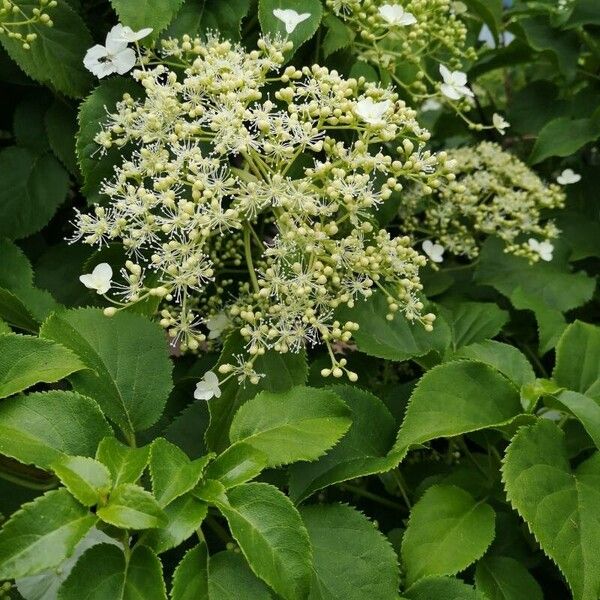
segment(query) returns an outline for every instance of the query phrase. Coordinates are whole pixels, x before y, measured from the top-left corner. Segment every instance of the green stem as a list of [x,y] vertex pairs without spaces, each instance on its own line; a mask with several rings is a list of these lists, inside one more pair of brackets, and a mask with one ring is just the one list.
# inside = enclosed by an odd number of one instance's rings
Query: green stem
[[251,250],[251,242],[250,237],[251,233],[249,225],[244,225],[244,231],[243,236],[245,257],[251,281],[254,289],[257,294],[260,290],[253,263],[252,255]]
[[373,493],[356,486],[349,484],[345,483],[340,486],[343,489],[362,497],[366,498],[384,506],[398,510],[404,511],[405,507],[397,503]]

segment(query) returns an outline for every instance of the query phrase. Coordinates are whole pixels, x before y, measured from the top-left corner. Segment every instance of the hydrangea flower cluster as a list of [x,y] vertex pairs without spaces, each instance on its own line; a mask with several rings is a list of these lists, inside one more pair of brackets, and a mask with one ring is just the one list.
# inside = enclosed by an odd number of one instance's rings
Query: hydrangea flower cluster
[[[0,0],[0,35],[5,35],[12,39],[21,42],[23,49],[27,50],[31,48],[31,43],[37,39],[37,34],[29,31],[28,26],[39,23],[52,28],[53,22],[50,15],[47,10],[57,6],[57,0],[38,0],[38,5],[30,9],[30,12],[25,12],[22,6],[12,0]],[[21,31],[24,28],[26,32]]]
[[422,313],[418,272],[427,259],[414,250],[409,236],[394,237],[376,224],[377,207],[409,183],[430,194],[454,177],[446,153],[433,154],[423,148],[430,134],[419,126],[414,112],[392,91],[360,79],[346,79],[322,66],[282,68],[289,41],[261,38],[253,52],[210,35],[206,42],[186,36],[165,42],[159,56],[147,49],[133,76],[146,92],[139,101],[126,94],[95,139],[102,148],[133,146],[132,157],[117,167],[114,179],[105,182],[103,191],[110,199],[108,206],[96,206],[92,214],[77,214],[77,236],[89,245],[120,241],[130,256],[121,271],[123,282],[114,282],[110,290],[122,296],[123,306],[151,296],[160,298],[161,323],[180,350],[195,350],[217,339],[232,326],[240,327],[248,353],[235,365],[221,365],[220,372],[257,382],[253,362],[269,348],[280,352],[297,351],[308,344],[325,343],[333,363],[324,373],[357,379],[334,354],[334,346],[350,341],[357,324],[336,320],[335,309],[366,299],[378,288],[388,299],[390,317],[398,310],[430,331],[435,315]]
[[[454,79],[460,80],[460,88],[466,84],[466,76],[459,70],[464,61],[476,58],[476,49],[466,46],[467,28],[453,9],[454,3],[450,0],[327,0],[327,6],[358,33],[354,45],[361,59],[389,72],[394,81],[414,99],[422,100],[436,96],[445,97],[443,86],[449,89]],[[427,66],[429,62],[440,63],[447,71],[442,81],[430,74]],[[451,100],[460,101],[468,107],[468,94],[453,94]]]
[[544,220],[544,211],[563,207],[566,198],[560,186],[553,184],[546,185],[537,175],[515,156],[494,143],[483,142],[476,146],[451,150],[447,153],[456,163],[456,180],[438,189],[428,199],[424,199],[422,187],[417,185],[410,190],[400,210],[402,225],[409,231],[419,231],[434,238],[438,245],[454,254],[473,258],[478,255],[481,243],[487,236],[494,235],[506,242],[505,251],[518,256],[524,256],[532,262],[552,259],[552,245],[549,240],[556,238],[559,232],[552,220]]

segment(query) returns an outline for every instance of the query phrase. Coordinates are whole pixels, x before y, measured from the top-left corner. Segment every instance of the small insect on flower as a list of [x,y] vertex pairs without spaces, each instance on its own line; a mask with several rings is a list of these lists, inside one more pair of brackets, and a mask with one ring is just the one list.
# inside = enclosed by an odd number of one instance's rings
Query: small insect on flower
[[554,247],[552,243],[546,240],[541,242],[533,238],[528,239],[528,244],[532,251],[538,254],[541,259],[548,262],[552,260],[553,256]]
[[293,33],[297,26],[301,23],[310,18],[311,13],[303,13],[301,14],[292,9],[274,9],[273,14],[275,17],[284,23],[286,32],[289,34]]
[[108,32],[104,46],[98,44],[88,49],[83,60],[84,66],[100,79],[116,72],[121,75],[125,74],[132,69],[136,61],[135,51],[127,46],[128,42],[123,37],[123,30],[125,29],[121,24],[116,25]]
[[422,248],[432,262],[439,263],[443,262],[443,256],[445,249],[442,245],[435,243],[429,240],[425,240],[422,244]]
[[219,381],[217,375],[211,371],[207,371],[202,378],[197,384],[194,393],[194,398],[198,400],[209,400],[214,397],[219,399],[221,395],[221,390],[219,386]]
[[404,10],[402,6],[395,4],[385,4],[380,6],[378,10],[379,15],[391,26],[409,26],[417,23],[417,20],[413,14]]
[[461,71],[450,71],[445,65],[440,65],[439,70],[445,83],[441,84],[440,89],[445,96],[453,100],[459,100],[463,97],[473,97],[474,95],[472,91],[467,87],[467,75]]
[[493,113],[492,122],[494,127],[501,135],[505,135],[506,129],[510,127],[510,123],[504,119],[505,118],[497,113]]
[[107,293],[111,287],[111,280],[113,272],[111,266],[107,263],[99,263],[90,274],[84,274],[79,277],[80,280],[86,288],[96,290],[98,294],[102,295]]
[[561,185],[568,185],[578,183],[581,179],[581,175],[575,172],[570,168],[564,170],[557,178],[557,182]]
[[364,121],[373,125],[380,125],[385,123],[384,116],[390,109],[392,105],[391,100],[386,100],[379,102],[375,102],[370,96],[359,100],[356,104],[355,109],[355,113]]

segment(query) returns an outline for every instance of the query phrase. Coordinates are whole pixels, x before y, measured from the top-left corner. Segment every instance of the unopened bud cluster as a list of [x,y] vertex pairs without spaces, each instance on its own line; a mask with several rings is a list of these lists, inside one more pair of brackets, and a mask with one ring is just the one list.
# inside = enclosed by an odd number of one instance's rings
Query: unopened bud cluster
[[4,35],[21,43],[23,48],[27,50],[30,49],[32,43],[37,39],[38,35],[35,31],[31,31],[31,26],[38,25],[53,27],[53,22],[51,16],[47,11],[57,6],[57,0],[38,0],[38,6],[31,8],[28,6],[23,8],[23,3],[12,0],[0,0],[0,35]]
[[[135,148],[102,189],[111,201],[91,214],[77,214],[77,235],[90,245],[121,241],[129,256],[118,288],[126,304],[152,296],[159,297],[161,322],[181,349],[194,350],[233,326],[240,328],[248,353],[238,366],[222,366],[239,377],[257,380],[251,364],[269,348],[282,353],[297,351],[309,344],[324,343],[329,350],[333,365],[323,373],[356,378],[332,352],[334,344],[350,342],[357,324],[335,320],[335,309],[365,300],[377,289],[387,296],[390,315],[399,312],[431,329],[434,316],[421,313],[419,270],[426,262],[406,235],[394,236],[377,225],[377,208],[406,185],[417,185],[431,193],[452,178],[445,152],[436,156],[423,148],[430,135],[416,122],[415,113],[393,92],[361,79],[346,79],[335,71],[318,66],[280,69],[290,42],[260,38],[257,50],[248,52],[239,46],[209,35],[207,42],[185,36],[182,41],[168,40],[160,57],[146,51],[144,68],[133,73],[145,92],[139,101],[126,94],[96,139],[102,148]],[[160,63],[166,53],[169,62],[181,61],[182,76]]]

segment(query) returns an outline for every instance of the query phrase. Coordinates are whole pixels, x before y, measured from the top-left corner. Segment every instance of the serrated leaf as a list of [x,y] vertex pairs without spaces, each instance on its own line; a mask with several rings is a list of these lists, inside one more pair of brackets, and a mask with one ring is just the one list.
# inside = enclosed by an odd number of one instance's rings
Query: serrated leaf
[[13,579],[35,574],[58,565],[69,556],[77,544],[97,521],[96,517],[80,504],[64,488],[49,492],[24,506],[8,520],[0,532],[0,579]]
[[204,8],[200,25],[201,31],[206,32],[210,30],[219,31],[221,35],[229,39],[239,40],[240,36],[241,22],[250,9],[250,0],[230,0],[226,2],[219,0],[206,0],[204,4]]
[[496,336],[508,320],[509,315],[506,311],[502,310],[494,303],[470,302],[461,302],[444,308],[443,313],[451,329],[452,343],[454,350],[473,343],[491,339]]
[[354,31],[341,20],[332,13],[327,13],[323,19],[323,23],[327,28],[327,32],[324,37],[322,47],[325,58],[337,51],[348,46],[353,42],[355,35]]
[[396,556],[389,542],[364,515],[349,506],[338,504],[305,507],[299,510],[308,532],[313,550],[315,571],[308,599],[313,600],[332,600],[340,598],[347,600],[363,600],[367,598],[376,598],[380,600],[396,600],[399,581],[399,574]]
[[69,185],[68,173],[50,153],[38,154],[27,148],[14,146],[0,151],[0,174],[3,184],[0,190],[0,236],[15,239],[24,238],[42,229],[50,220],[58,208],[66,198]]
[[[24,33],[35,33],[38,37],[28,50],[23,49],[21,41],[2,35],[2,44],[10,56],[26,74],[37,81],[55,88],[67,96],[82,97],[92,85],[92,75],[83,67],[83,59],[86,52],[93,44],[92,38],[82,18],[65,2],[59,2],[54,8],[47,9],[54,26],[49,27],[39,22],[26,26]],[[34,8],[39,8],[38,0],[23,0],[18,3],[20,9],[29,15]]]
[[75,148],[77,136],[77,113],[72,107],[58,100],[54,100],[50,107],[46,112],[44,118],[44,123],[46,132],[50,146],[54,154],[65,167],[72,175],[76,176],[79,172],[77,164]]
[[257,449],[267,456],[268,466],[277,466],[301,460],[315,460],[339,440],[351,425],[350,411],[339,397],[332,390],[318,389],[299,386],[280,394],[263,391],[240,407],[232,422],[229,435],[231,443],[244,443]]
[[[210,423],[205,435],[206,443],[209,449],[220,453],[228,447],[229,431],[233,417],[240,406],[263,390],[280,393],[288,390],[296,385],[301,385],[305,383],[308,375],[308,370],[305,352],[280,354],[272,349],[256,359],[254,366],[256,371],[265,375],[256,386],[251,384],[240,385],[234,377],[229,380],[221,386],[221,397],[211,399],[208,403],[210,415]],[[245,343],[238,331],[229,335],[224,345],[218,364],[229,363],[235,363],[235,356],[243,351]]]
[[358,477],[385,471],[395,466],[396,460],[391,461],[387,456],[394,443],[397,431],[396,422],[383,402],[370,393],[348,385],[337,385],[330,388],[340,396],[352,412],[352,425],[339,442],[323,456],[314,462],[296,464],[290,467],[290,497],[298,503],[316,491],[330,485]]
[[264,453],[250,445],[243,443],[237,443],[230,447],[209,464],[206,470],[206,477],[209,479],[217,480],[227,489],[248,481],[259,475],[266,467],[268,463],[268,458]]
[[75,352],[91,371],[82,371],[71,376],[70,380],[75,389],[95,399],[108,417],[116,423],[127,434],[147,428],[156,422],[161,415],[171,388],[171,366],[163,333],[159,326],[136,314],[122,312],[110,318],[105,317],[101,310],[85,308],[55,313],[43,325],[40,331],[41,336],[61,343]]
[[[293,49],[294,52],[314,35],[319,26],[321,20],[323,9],[320,0],[303,0],[301,7],[290,0],[259,0],[258,12],[262,33],[274,36],[279,35],[283,38],[291,40],[294,44]],[[287,33],[285,23],[273,13],[277,10],[288,10],[293,9],[303,15],[309,15],[306,19],[296,25],[291,32]]]
[[508,499],[526,522],[543,550],[558,566],[565,576],[573,593],[573,597],[579,600],[596,600],[600,592],[600,522],[597,508],[600,504],[600,456],[598,452],[572,470],[566,455],[564,434],[554,423],[541,418],[536,424],[520,429],[507,449],[502,469],[503,478]]
[[477,563],[475,579],[477,589],[484,593],[488,600],[543,600],[543,593],[538,583],[522,564],[513,558],[502,556],[491,555],[485,557]]
[[518,391],[515,386],[494,369],[482,363],[467,361],[458,361],[442,364],[432,369],[424,375],[413,392],[393,451],[404,454],[409,446],[442,437],[451,437],[464,433],[508,424],[522,412]]
[[562,405],[578,419],[594,442],[596,448],[600,449],[600,406],[599,401],[579,393],[568,390],[566,390],[559,393],[554,399]]
[[32,464],[46,469],[63,454],[93,456],[100,440],[112,432],[95,402],[77,393],[57,390],[49,392],[36,393],[25,396],[10,398],[0,402],[0,453],[26,464]]
[[59,591],[58,600],[106,600],[110,599],[127,600],[166,600],[167,596],[159,558],[148,548],[141,545],[135,546],[128,560],[121,549],[111,544],[99,544],[84,553]]
[[142,535],[141,543],[151,548],[158,554],[178,546],[196,532],[208,513],[208,504],[188,494],[176,499],[163,509],[166,516],[167,522],[165,526],[147,531]]
[[11,334],[12,335],[0,335],[0,398],[6,397],[26,389],[40,382],[50,383],[58,381],[85,367],[74,353],[59,344],[36,337]]
[[353,321],[359,324],[359,329],[353,336],[360,351],[375,357],[396,361],[404,361],[423,356],[432,351],[442,352],[450,343],[451,335],[449,327],[443,318],[438,316],[432,332],[427,332],[419,322],[411,323],[403,315],[396,313],[392,321],[386,320],[386,315],[389,311],[387,301],[381,293],[376,293],[366,301],[358,301],[352,309],[344,308],[337,311],[336,316],[340,321]]
[[146,529],[162,527],[166,524],[166,516],[152,495],[141,487],[134,484],[125,483],[114,488],[106,504],[97,509],[96,513],[98,517],[107,523],[123,529]]
[[191,490],[198,482],[205,468],[212,456],[208,455],[202,458],[192,461],[177,447],[163,438],[158,438],[152,443],[149,463],[153,493],[159,505],[163,508],[180,496]]
[[131,79],[120,77],[102,81],[80,105],[78,116],[79,129],[76,141],[76,149],[78,161],[84,181],[82,191],[90,203],[101,201],[100,186],[104,178],[110,178],[114,172],[114,166],[122,162],[124,152],[124,148],[111,148],[102,153],[100,146],[94,141],[94,137],[100,132],[101,128],[107,117],[107,111],[113,111],[126,93],[136,97],[139,93],[140,88]]
[[109,494],[111,483],[110,471],[103,464],[89,457],[75,456],[64,456],[52,464],[52,468],[63,484],[75,498],[85,506],[90,507],[94,506]]
[[482,594],[461,580],[450,577],[437,577],[422,580],[418,582],[408,590],[403,593],[408,600],[489,600]]
[[47,138],[44,123],[44,116],[50,102],[48,95],[41,89],[39,94],[26,97],[16,106],[13,119],[13,130],[18,146],[27,148],[38,154],[47,152],[50,148]]
[[167,27],[183,3],[183,0],[109,0],[119,17],[120,22],[124,25],[136,30],[148,27],[152,27],[154,36]]
[[150,445],[139,448],[134,448],[126,446],[113,437],[106,437],[99,444],[96,454],[96,459],[109,468],[113,482],[114,487],[123,483],[135,483],[139,479],[147,465],[150,453]]
[[262,483],[246,483],[227,491],[228,504],[219,504],[219,508],[228,521],[231,532],[255,574],[266,582],[280,595],[289,600],[306,600],[310,586],[312,566],[311,548],[307,532],[297,511],[289,500],[275,487]]
[[208,585],[208,561],[209,559],[208,550],[205,543],[201,543],[187,551],[185,555],[176,568],[173,574],[173,582],[170,596],[171,600],[209,600]]
[[574,391],[579,392],[591,398],[600,399],[600,327],[578,321],[576,321],[567,327],[557,344],[556,353],[556,362],[553,373],[553,378],[559,385]]
[[412,508],[407,528],[402,540],[402,558],[406,573],[406,582],[408,587],[419,580],[427,577],[445,575],[454,575],[463,570],[483,555],[493,540],[495,517],[493,509],[486,503],[474,499],[469,493],[458,487],[449,485],[437,485],[429,488]]

